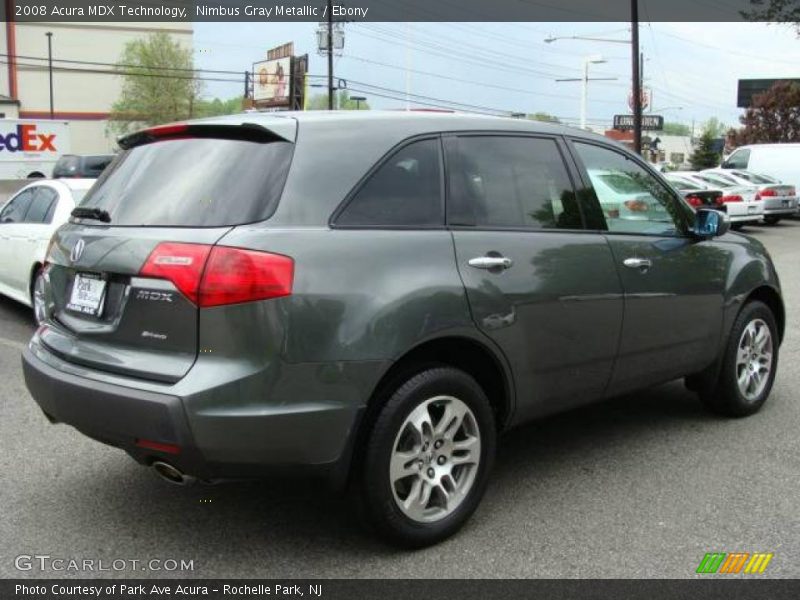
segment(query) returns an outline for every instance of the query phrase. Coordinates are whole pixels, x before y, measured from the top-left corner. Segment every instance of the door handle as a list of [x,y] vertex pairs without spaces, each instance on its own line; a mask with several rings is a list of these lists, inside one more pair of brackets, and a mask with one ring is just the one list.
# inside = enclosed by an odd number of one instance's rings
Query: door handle
[[652,262],[650,259],[642,258],[628,258],[623,261],[624,266],[630,268],[639,270],[645,272],[652,266]]
[[480,257],[473,258],[468,261],[469,265],[475,268],[488,270],[493,269],[509,269],[513,264],[512,259],[500,256],[482,256]]

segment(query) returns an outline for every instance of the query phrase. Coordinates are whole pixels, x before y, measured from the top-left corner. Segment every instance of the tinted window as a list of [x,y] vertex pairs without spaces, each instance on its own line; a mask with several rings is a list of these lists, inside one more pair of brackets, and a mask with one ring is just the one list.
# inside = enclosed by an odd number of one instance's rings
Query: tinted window
[[416,141],[400,149],[373,174],[350,201],[337,220],[337,224],[351,226],[432,226],[443,225],[444,220],[442,206],[440,144],[438,139]]
[[662,235],[672,235],[684,229],[687,216],[668,187],[640,165],[617,151],[584,143],[575,143],[575,148],[588,173],[591,183],[605,217],[609,231]]
[[706,188],[696,183],[684,178],[676,177],[667,177],[668,181],[672,182],[675,187],[680,190],[702,190]]
[[18,223],[22,222],[25,214],[30,204],[33,194],[33,190],[26,190],[21,192],[9,201],[0,213],[0,223]]
[[750,149],[738,149],[723,163],[726,168],[747,169],[750,155]]
[[262,143],[227,139],[195,138],[161,141],[135,147],[124,152],[100,177],[81,205],[100,208],[109,212],[112,224],[120,226],[188,226],[203,227],[236,225],[263,220],[271,216],[278,201],[289,169],[293,145],[287,142]]
[[53,178],[62,177],[76,176],[79,167],[80,161],[78,157],[73,155],[65,155],[58,160],[54,168],[53,173]]
[[25,222],[30,223],[44,223],[48,222],[47,217],[50,212],[51,207],[56,203],[58,195],[56,191],[47,187],[37,187],[29,208],[25,216]]
[[458,151],[454,167],[451,171],[451,192],[449,204],[449,221],[453,224],[517,228],[582,228],[582,222],[572,186],[555,140],[523,137],[475,136],[458,138]]
[[740,184],[733,182],[727,178],[720,177],[716,175],[712,174],[704,173],[697,173],[695,177],[709,184],[717,187],[726,188],[736,186]]
[[88,156],[84,158],[83,174],[87,177],[98,177],[114,158],[110,155],[106,155],[104,156]]

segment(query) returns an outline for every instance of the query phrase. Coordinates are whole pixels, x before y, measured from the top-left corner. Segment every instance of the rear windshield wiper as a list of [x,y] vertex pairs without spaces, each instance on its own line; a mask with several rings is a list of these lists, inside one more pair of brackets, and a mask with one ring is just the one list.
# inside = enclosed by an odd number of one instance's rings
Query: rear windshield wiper
[[102,222],[109,223],[111,222],[111,217],[107,210],[91,207],[76,207],[71,211],[71,216],[78,218],[98,220]]

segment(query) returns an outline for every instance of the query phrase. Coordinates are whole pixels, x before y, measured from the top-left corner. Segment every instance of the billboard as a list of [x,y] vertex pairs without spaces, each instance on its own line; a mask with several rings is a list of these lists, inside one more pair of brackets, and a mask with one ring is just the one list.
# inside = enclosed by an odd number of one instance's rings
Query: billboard
[[260,105],[270,107],[290,106],[291,92],[291,57],[283,57],[254,63],[253,70],[254,75],[253,90],[253,100]]
[[775,84],[779,82],[791,82],[800,85],[800,79],[742,79],[738,80],[737,103],[737,108],[747,108],[751,106],[753,97],[770,89]]
[[[643,131],[659,131],[663,129],[664,121],[663,116],[659,115],[642,115],[642,119],[641,122]],[[623,131],[634,130],[634,115],[615,115],[613,122],[613,129]]]

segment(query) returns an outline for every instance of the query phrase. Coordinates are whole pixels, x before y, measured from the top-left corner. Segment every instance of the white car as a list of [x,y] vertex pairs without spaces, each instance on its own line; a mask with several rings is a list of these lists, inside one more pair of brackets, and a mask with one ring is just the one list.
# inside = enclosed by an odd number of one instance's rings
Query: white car
[[733,182],[727,178],[723,178],[718,173],[685,171],[676,171],[669,174],[672,178],[683,178],[699,184],[708,189],[715,189],[722,190],[724,194],[721,199],[727,208],[727,213],[730,218],[732,229],[740,229],[744,224],[757,223],[763,218],[763,202],[757,198],[758,187],[752,185],[744,186]]
[[758,174],[743,170],[717,168],[707,170],[702,172],[718,174],[727,178],[741,185],[753,185],[758,187],[757,198],[763,202],[763,218],[766,223],[772,225],[777,224],[781,218],[789,217],[795,214],[798,208],[798,203],[795,186],[782,183],[770,176]]
[[34,308],[34,315],[38,323],[43,312],[43,298],[41,292],[43,284],[43,269],[47,248],[54,231],[69,218],[71,212],[94,183],[95,179],[61,179],[57,180],[39,180],[24,187],[11,198],[0,211],[0,293],[15,300]]

